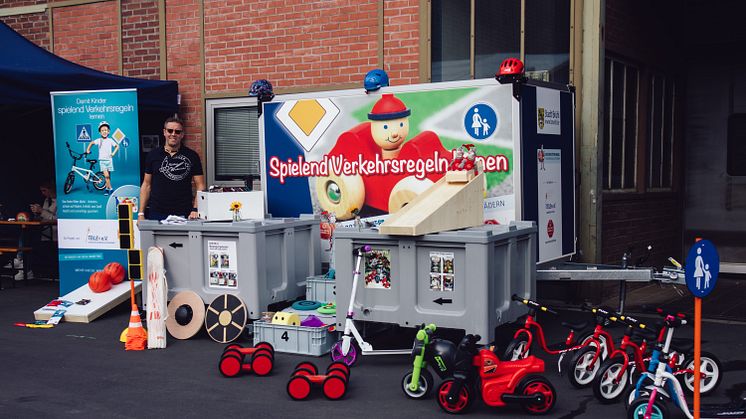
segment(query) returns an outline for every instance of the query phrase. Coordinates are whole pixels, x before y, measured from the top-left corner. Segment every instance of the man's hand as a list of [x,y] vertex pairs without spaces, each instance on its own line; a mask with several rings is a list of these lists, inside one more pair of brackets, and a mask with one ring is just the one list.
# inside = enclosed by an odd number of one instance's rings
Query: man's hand
[[197,211],[191,211],[187,219],[194,220],[199,218],[198,213]]

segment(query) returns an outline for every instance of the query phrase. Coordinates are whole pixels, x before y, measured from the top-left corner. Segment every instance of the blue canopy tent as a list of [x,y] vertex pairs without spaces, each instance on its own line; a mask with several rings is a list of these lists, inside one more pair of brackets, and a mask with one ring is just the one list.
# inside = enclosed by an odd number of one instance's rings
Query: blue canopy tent
[[8,106],[50,106],[49,92],[56,91],[137,88],[138,107],[144,111],[158,111],[168,113],[176,113],[178,106],[177,102],[178,88],[176,81],[146,80],[119,76],[88,68],[63,59],[36,45],[19,34],[4,23],[0,22],[0,63],[0,104],[4,108]]
[[102,72],[73,63],[55,55],[27,40],[4,23],[0,21],[0,98],[0,104],[4,110],[9,107],[50,107],[50,91],[90,90],[132,88],[138,88],[138,106],[141,111],[154,111],[174,114],[177,110],[178,84],[174,81],[148,80],[125,77]]
[[[0,177],[0,210],[5,217],[12,217],[19,211],[29,211],[29,203],[40,203],[39,185],[44,181],[53,180],[55,176],[55,165],[50,91],[70,91],[136,88],[138,97],[139,123],[139,135],[160,135],[163,121],[178,111],[178,84],[174,81],[148,80],[125,77],[106,73],[73,63],[55,55],[27,40],[4,23],[0,22]],[[4,234],[0,230],[0,240]]]

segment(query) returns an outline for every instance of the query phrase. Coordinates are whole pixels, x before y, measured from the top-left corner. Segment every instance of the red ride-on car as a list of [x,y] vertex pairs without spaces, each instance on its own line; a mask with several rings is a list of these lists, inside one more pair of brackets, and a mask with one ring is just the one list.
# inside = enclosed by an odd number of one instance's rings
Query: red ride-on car
[[[259,376],[265,376],[272,372],[274,360],[274,349],[270,343],[266,342],[259,342],[253,347],[243,347],[237,344],[230,344],[224,349],[219,362],[219,370],[222,375],[226,377],[234,377],[243,371],[248,372],[253,372]],[[246,357],[250,357],[250,361],[246,362]]]
[[342,398],[346,393],[350,375],[350,369],[346,364],[339,362],[335,362],[329,365],[325,375],[320,375],[316,366],[310,362],[302,362],[295,367],[287,386],[287,394],[294,400],[305,400],[309,395],[313,385],[321,385],[324,396],[330,400],[337,400]]

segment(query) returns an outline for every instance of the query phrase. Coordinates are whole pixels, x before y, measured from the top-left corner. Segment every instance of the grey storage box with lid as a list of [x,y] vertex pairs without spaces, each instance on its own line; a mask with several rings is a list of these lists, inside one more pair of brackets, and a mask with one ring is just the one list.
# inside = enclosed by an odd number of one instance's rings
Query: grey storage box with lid
[[353,250],[368,244],[373,248],[362,264],[354,310],[355,320],[391,323],[414,328],[422,323],[435,323],[438,327],[459,329],[482,336],[482,342],[494,340],[495,329],[498,325],[516,320],[526,309],[510,302],[513,293],[523,296],[535,295],[536,281],[536,228],[534,222],[516,222],[509,225],[488,225],[466,229],[418,236],[403,236],[383,235],[372,229],[359,230],[338,228],[335,232],[335,254],[337,305],[345,309],[337,310],[337,328],[343,327],[352,287],[352,273],[355,267],[356,257]]
[[[226,293],[234,294],[243,300],[246,305],[249,319],[259,319],[262,311],[266,311],[270,304],[292,300],[306,295],[306,277],[320,274],[321,269],[319,217],[303,215],[299,218],[285,218],[228,222],[205,222],[200,220],[190,221],[184,224],[163,224],[153,221],[139,221],[141,247],[145,252],[151,246],[160,246],[164,251],[164,260],[169,291],[169,299],[181,290],[193,290],[208,304],[217,296]],[[143,284],[143,295],[147,295],[147,280]],[[211,257],[219,260],[214,263]]]

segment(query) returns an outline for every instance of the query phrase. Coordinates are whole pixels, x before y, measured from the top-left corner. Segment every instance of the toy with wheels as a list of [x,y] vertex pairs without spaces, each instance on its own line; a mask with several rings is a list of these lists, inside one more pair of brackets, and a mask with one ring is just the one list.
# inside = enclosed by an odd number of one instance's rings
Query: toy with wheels
[[[436,398],[438,404],[444,411],[455,414],[465,412],[471,406],[479,391],[484,404],[494,407],[502,407],[512,403],[520,404],[527,413],[539,415],[548,413],[553,408],[556,401],[556,393],[550,382],[539,374],[544,373],[544,362],[535,356],[513,361],[501,361],[492,350],[477,348],[476,344],[481,338],[477,335],[465,335],[458,347],[451,342],[435,339],[431,340],[431,347],[425,351],[438,362],[432,365],[440,375],[449,372],[450,377],[446,379],[438,386]],[[433,348],[433,343],[439,343]]]
[[342,398],[346,393],[350,375],[350,370],[348,366],[340,362],[335,362],[329,365],[326,371],[326,374],[320,375],[316,366],[310,362],[302,362],[295,367],[287,386],[287,394],[294,400],[305,400],[309,395],[313,385],[321,385],[324,396],[330,400],[337,400]]
[[[223,352],[219,364],[219,370],[222,375],[226,377],[235,377],[241,372],[253,372],[259,376],[266,376],[272,372],[274,361],[274,349],[271,344],[264,342],[259,342],[253,347],[243,347],[237,344],[228,345]],[[246,362],[247,357],[251,360]]]

